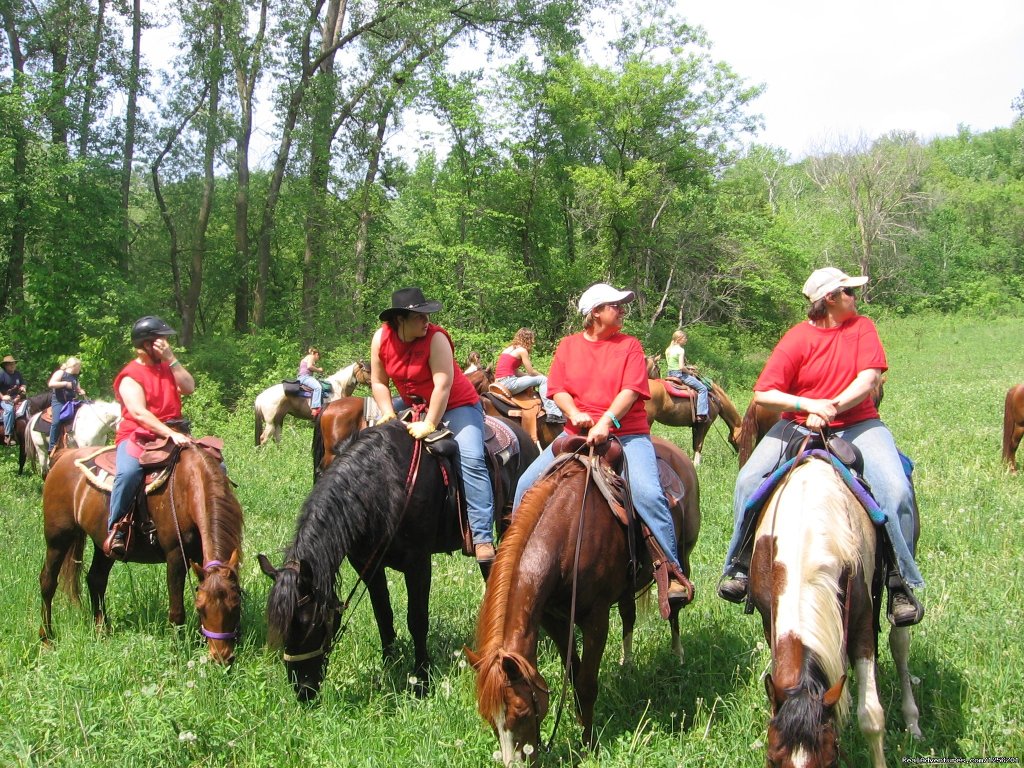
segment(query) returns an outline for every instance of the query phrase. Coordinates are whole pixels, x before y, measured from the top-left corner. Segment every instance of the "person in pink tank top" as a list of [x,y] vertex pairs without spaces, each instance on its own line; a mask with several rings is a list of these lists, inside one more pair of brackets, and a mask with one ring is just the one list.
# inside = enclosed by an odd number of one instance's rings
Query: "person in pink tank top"
[[[485,459],[483,410],[476,390],[455,361],[453,344],[445,329],[431,323],[429,316],[442,308],[440,302],[427,300],[419,287],[396,290],[392,295],[392,306],[380,313],[379,318],[383,323],[375,333],[371,345],[371,386],[374,399],[383,414],[381,422],[396,418],[395,408],[419,406],[423,411],[423,419],[407,423],[408,432],[416,439],[423,439],[443,424],[452,432],[459,446],[460,460],[477,562],[486,568],[494,559],[493,531],[494,505],[492,488]],[[400,395],[393,399],[390,386],[393,382]]]
[[[535,385],[541,398],[546,420],[552,423],[565,424],[565,418],[556,403],[548,397],[547,386],[547,377],[534,367],[530,355],[535,342],[535,332],[528,328],[520,328],[514,336],[510,344],[499,355],[495,368],[495,379],[514,395]],[[519,373],[524,368],[526,376]]]

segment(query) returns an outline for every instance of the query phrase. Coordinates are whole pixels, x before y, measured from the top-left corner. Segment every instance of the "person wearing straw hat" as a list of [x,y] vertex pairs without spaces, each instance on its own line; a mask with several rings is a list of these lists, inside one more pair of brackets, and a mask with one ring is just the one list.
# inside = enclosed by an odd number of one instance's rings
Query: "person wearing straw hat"
[[2,409],[4,434],[3,439],[3,445],[9,446],[15,443],[14,431],[15,427],[15,401],[19,395],[24,395],[26,391],[26,383],[21,373],[17,369],[18,360],[9,354],[4,356],[0,373],[0,409]]
[[493,540],[494,505],[492,488],[485,458],[483,409],[476,390],[455,361],[454,346],[446,330],[430,322],[430,315],[442,310],[441,302],[427,299],[419,287],[408,287],[393,292],[391,306],[378,315],[383,324],[374,334],[371,345],[371,387],[374,399],[383,415],[379,422],[395,418],[396,401],[392,398],[390,383],[394,383],[404,406],[424,405],[424,420],[407,423],[407,430],[416,439],[422,439],[435,431],[442,422],[451,431],[458,446],[476,560],[486,569],[496,555]]
[[766,476],[774,469],[794,433],[826,430],[859,448],[864,458],[864,477],[886,518],[885,529],[897,567],[888,574],[889,620],[898,627],[919,623],[925,611],[911,591],[924,585],[912,552],[917,524],[913,489],[891,433],[881,419],[871,394],[889,366],[874,321],[857,313],[855,290],[867,284],[868,276],[850,276],[834,267],[815,270],[804,284],[803,292],[809,303],[806,320],[791,328],[775,346],[754,387],[754,402],[781,415],[780,421],[765,435],[739,473],[734,490],[734,529],[718,591],[719,596],[734,603],[746,599],[751,541],[742,541],[746,505]]

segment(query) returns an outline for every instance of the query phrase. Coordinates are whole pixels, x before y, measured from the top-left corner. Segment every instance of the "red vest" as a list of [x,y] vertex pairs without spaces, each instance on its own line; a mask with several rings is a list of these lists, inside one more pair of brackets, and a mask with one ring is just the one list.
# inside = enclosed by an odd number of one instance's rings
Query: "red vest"
[[[393,382],[406,405],[410,406],[419,401],[429,403],[434,386],[429,360],[431,340],[436,333],[443,334],[454,352],[454,346],[447,332],[439,326],[429,323],[425,336],[409,342],[403,342],[389,324],[385,323],[382,328],[379,355],[387,375]],[[453,380],[446,410],[479,402],[478,394],[457,363],[453,361]]]
[[[116,376],[113,384],[115,395],[120,403],[119,386],[123,379],[127,377],[135,381],[142,387],[148,410],[162,422],[181,418],[181,398],[173,373],[169,365],[165,361],[155,365],[144,365],[133,359]],[[134,420],[122,403],[122,418],[115,439],[115,445],[127,438],[147,440],[155,437],[151,431]]]

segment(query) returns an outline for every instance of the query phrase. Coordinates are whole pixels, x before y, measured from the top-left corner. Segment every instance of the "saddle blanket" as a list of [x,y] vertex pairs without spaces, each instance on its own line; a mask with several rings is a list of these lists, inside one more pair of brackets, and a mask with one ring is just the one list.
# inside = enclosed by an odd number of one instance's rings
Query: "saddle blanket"
[[663,378],[660,380],[666,391],[670,396],[678,398],[693,398],[696,394],[694,390],[684,386],[680,386],[669,380]]

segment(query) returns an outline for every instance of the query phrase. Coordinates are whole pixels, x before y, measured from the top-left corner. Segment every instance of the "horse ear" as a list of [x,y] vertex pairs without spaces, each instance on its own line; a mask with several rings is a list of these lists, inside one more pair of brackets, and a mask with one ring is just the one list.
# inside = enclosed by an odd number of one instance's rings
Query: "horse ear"
[[518,662],[515,658],[506,655],[501,659],[502,668],[510,683],[515,683],[523,678],[522,670]]
[[278,575],[278,571],[271,563],[264,553],[259,553],[257,557],[262,572],[275,581]]
[[227,564],[229,568],[233,571],[237,570],[240,560],[240,553],[237,548],[233,550],[231,555]]
[[463,652],[470,664],[475,670],[479,670],[482,659],[482,655],[475,652],[467,646],[463,646]]
[[191,562],[191,567],[197,578],[201,583],[205,576],[205,572],[201,564],[194,561]]
[[845,674],[824,694],[823,701],[823,705],[829,709],[833,708],[839,700],[841,695],[847,678]]

